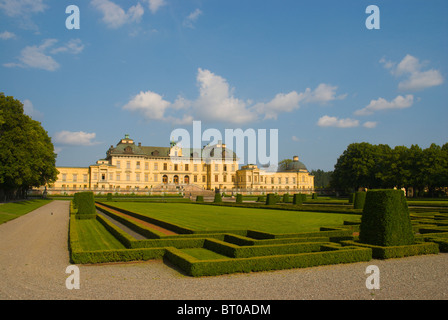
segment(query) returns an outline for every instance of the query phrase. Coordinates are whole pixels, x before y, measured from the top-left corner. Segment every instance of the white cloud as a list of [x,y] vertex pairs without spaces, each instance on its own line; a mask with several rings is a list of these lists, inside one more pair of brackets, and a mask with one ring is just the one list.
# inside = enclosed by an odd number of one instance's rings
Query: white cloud
[[366,122],[362,125],[366,128],[375,128],[377,126],[377,122],[372,121],[368,121]]
[[344,99],[347,95],[347,94],[336,96],[337,87],[329,85],[330,84],[320,83],[316,89],[312,90],[308,87],[303,93],[297,93],[295,90],[287,94],[279,93],[274,99],[267,103],[258,103],[252,108],[259,114],[264,114],[264,119],[277,119],[278,113],[289,112],[299,108],[301,104],[314,103],[326,104],[331,101]]
[[300,141],[300,138],[296,137],[298,136],[293,135],[291,139],[293,139],[291,140],[297,142]]
[[15,38],[16,35],[14,33],[7,31],[3,31],[5,32],[0,33],[0,39],[5,40],[13,38]]
[[421,63],[418,58],[408,54],[398,63],[387,61],[383,57],[380,61],[386,69],[389,69],[392,74],[397,77],[402,77],[406,78],[399,83],[398,88],[404,91],[416,91],[435,86],[441,85],[444,81],[444,80],[439,70],[432,69],[424,71],[421,70],[429,63]]
[[24,113],[32,118],[36,120],[41,119],[43,116],[43,114],[36,109],[34,107],[31,101],[27,99],[23,101],[23,103]]
[[16,18],[20,17],[14,21],[22,28],[37,31],[38,29],[37,25],[32,21],[31,16],[35,14],[41,13],[45,11],[47,7],[43,0],[0,0],[0,8],[7,16]]
[[154,14],[155,13],[163,6],[167,4],[166,3],[165,0],[149,0],[149,3],[148,3],[150,11]]
[[88,133],[81,131],[77,132],[63,131],[55,133],[53,140],[54,143],[62,145],[86,146],[90,146],[98,144],[98,142],[95,142],[96,133]]
[[325,115],[318,120],[317,124],[321,127],[330,127],[345,128],[358,127],[359,125],[359,120],[352,119],[348,118],[344,119],[338,119],[337,117],[333,117],[326,115]]
[[186,27],[190,28],[194,28],[194,24],[202,13],[202,11],[201,10],[197,8],[197,9],[188,15],[183,22],[183,26]]
[[120,27],[125,24],[135,22],[139,22],[144,13],[144,10],[140,3],[136,5],[129,8],[127,12],[122,8],[120,6],[109,0],[92,0],[91,4],[99,11],[103,14],[102,21],[110,28],[115,29]]
[[61,52],[65,52],[74,54],[78,54],[82,51],[84,47],[79,39],[70,40],[67,44],[61,47],[55,47],[55,44],[59,41],[55,39],[45,39],[40,46],[28,46],[22,49],[21,53],[18,59],[21,63],[7,63],[3,65],[6,67],[11,67],[34,68],[41,69],[49,71],[53,71],[57,70],[60,66],[58,62],[50,55],[47,53],[53,54]]
[[194,113],[206,120],[224,122],[228,122],[237,124],[251,122],[256,119],[256,114],[247,108],[247,103],[233,96],[234,89],[231,88],[225,79],[207,70],[203,70],[198,68],[197,81],[200,87],[200,93],[199,98],[193,102]]
[[132,98],[123,108],[124,110],[128,110],[141,113],[146,119],[155,120],[163,120],[164,118],[165,111],[170,107],[171,103],[167,101],[163,100],[162,96],[156,93],[149,91],[141,92]]
[[410,94],[404,97],[400,95],[393,100],[392,101],[388,101],[383,98],[379,98],[376,100],[372,100],[365,108],[355,111],[354,114],[360,116],[370,115],[377,111],[396,109],[404,109],[409,107],[413,105],[414,100],[414,96]]

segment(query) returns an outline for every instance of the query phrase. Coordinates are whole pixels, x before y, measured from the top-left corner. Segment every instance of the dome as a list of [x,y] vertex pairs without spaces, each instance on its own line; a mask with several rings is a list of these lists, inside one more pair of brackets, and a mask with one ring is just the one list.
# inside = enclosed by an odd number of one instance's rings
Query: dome
[[285,171],[292,171],[296,172],[299,171],[303,171],[303,170],[307,171],[307,169],[305,165],[301,162],[299,160],[298,156],[294,156],[293,160],[287,164]]

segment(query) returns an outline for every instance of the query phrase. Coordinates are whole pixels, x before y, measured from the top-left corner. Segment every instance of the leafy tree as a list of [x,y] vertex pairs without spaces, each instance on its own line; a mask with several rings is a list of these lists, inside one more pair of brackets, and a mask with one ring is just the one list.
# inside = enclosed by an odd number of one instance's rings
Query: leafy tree
[[18,100],[0,93],[0,199],[21,198],[25,196],[27,190],[32,187],[38,187],[55,181],[57,177],[57,171],[55,165],[56,156],[54,153],[54,148],[50,138],[39,122],[33,120],[23,112],[23,104]]
[[326,172],[320,169],[316,170],[312,170],[311,173],[314,177],[314,186],[317,188],[325,188],[329,187],[332,173],[334,173],[332,171]]

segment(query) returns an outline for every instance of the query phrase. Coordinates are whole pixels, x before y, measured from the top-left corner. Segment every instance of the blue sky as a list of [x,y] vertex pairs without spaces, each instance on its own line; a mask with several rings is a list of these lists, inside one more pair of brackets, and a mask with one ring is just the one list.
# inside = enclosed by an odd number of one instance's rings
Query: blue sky
[[[144,145],[168,146],[172,129],[183,128],[192,131],[192,120],[201,121],[202,129],[215,128],[224,133],[224,129],[279,129],[279,160],[298,155],[309,169],[332,170],[338,158],[350,143],[363,141],[380,144],[428,147],[432,142],[441,145],[448,141],[447,110],[448,93],[446,81],[448,70],[448,1],[372,1],[224,0],[0,0],[0,91],[22,101],[28,114],[41,123],[51,136],[58,154],[57,166],[87,166],[104,157],[109,146],[114,145],[127,134]],[[77,4],[80,12],[80,29],[66,29],[66,7]],[[380,11],[380,29],[366,29],[366,7],[376,5]]]

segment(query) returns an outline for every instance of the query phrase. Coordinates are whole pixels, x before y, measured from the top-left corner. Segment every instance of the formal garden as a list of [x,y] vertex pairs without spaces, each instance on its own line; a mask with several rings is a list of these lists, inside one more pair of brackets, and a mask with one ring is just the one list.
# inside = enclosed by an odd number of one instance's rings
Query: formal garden
[[119,199],[111,196],[95,199],[92,192],[76,193],[70,207],[69,245],[71,262],[77,264],[88,264],[162,259],[168,265],[189,276],[212,276],[224,274],[299,268],[384,259],[448,252],[448,200],[428,201],[419,205],[411,205],[400,190],[382,189],[356,193],[344,200],[302,195],[270,195],[254,198],[240,196],[224,201],[222,195],[217,194],[214,201],[205,201],[199,197],[194,202],[181,199]]

